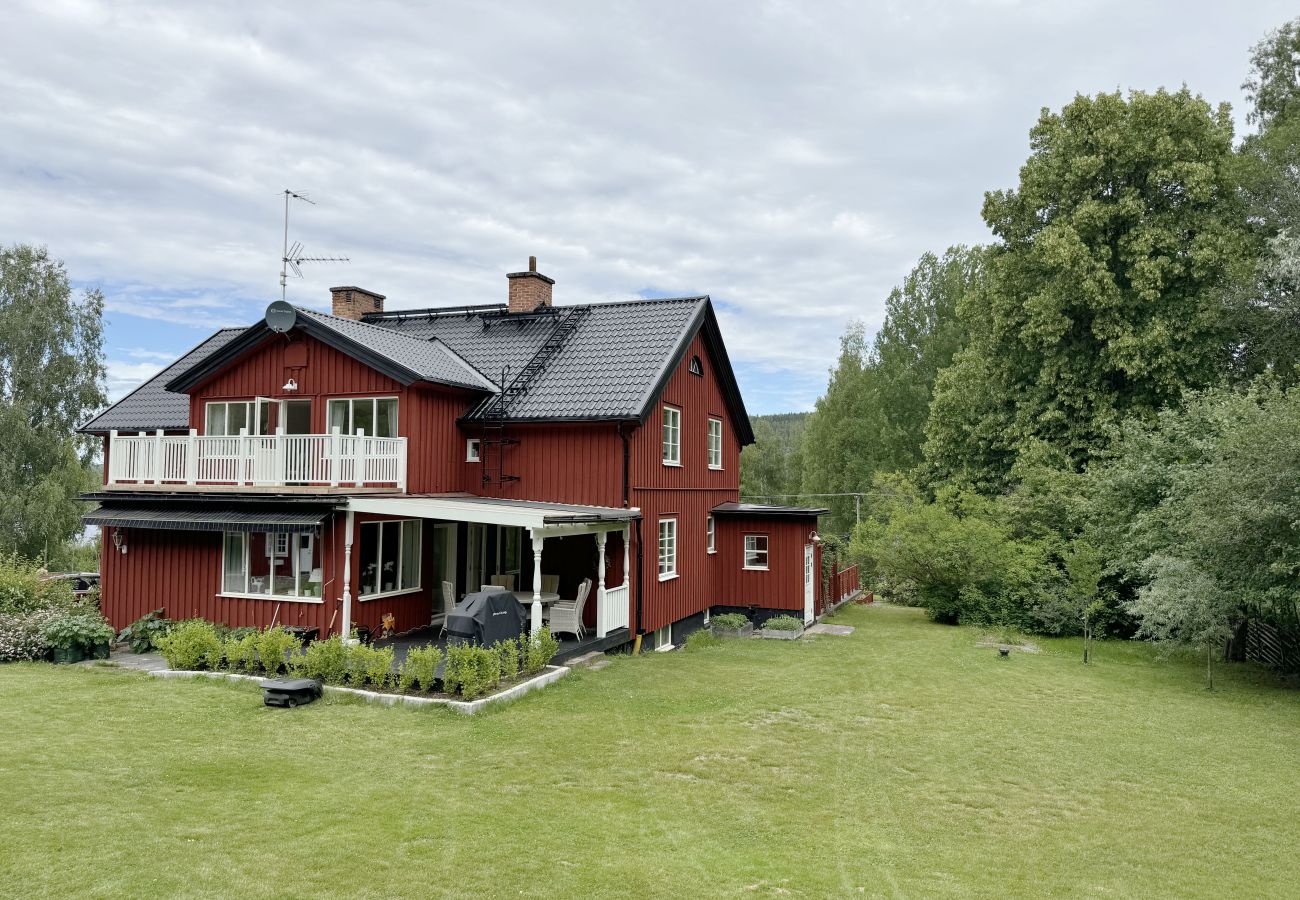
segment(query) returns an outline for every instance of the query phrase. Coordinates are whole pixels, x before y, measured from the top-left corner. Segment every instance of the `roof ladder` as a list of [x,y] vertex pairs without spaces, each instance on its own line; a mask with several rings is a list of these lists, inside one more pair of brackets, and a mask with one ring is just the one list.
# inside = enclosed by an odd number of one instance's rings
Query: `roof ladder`
[[[510,438],[507,432],[509,412],[515,400],[526,393],[532,384],[559,352],[591,311],[589,306],[572,307],[558,321],[546,339],[533,356],[507,384],[509,369],[503,369],[501,383],[505,385],[501,392],[487,401],[482,411],[483,433],[480,445],[484,484],[501,483],[518,480],[518,476],[505,474],[504,456],[506,446],[520,443],[517,439]],[[494,449],[496,461],[488,463]]]

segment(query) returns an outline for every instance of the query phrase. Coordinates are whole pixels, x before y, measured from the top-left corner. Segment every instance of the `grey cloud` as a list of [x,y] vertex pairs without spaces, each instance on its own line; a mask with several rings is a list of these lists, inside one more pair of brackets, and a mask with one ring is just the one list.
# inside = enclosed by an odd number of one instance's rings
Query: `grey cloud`
[[277,295],[281,188],[304,189],[321,205],[295,208],[293,232],[314,253],[351,256],[347,267],[315,268],[290,287],[292,300],[323,307],[328,283],[358,283],[386,293],[394,307],[501,300],[505,273],[538,254],[562,302],[604,301],[643,292],[709,292],[720,301],[732,355],[768,380],[750,387],[769,408],[809,406],[850,317],[878,325],[886,295],[923,251],[987,239],[978,215],[983,191],[1013,184],[1038,108],[1066,103],[1075,92],[1181,84],[1239,106],[1249,44],[1294,13],[1282,3],[932,2],[611,3],[267,4],[33,3],[8,10],[1,45],[0,239],[46,242],[78,279],[105,285],[111,314],[209,326],[246,322]]

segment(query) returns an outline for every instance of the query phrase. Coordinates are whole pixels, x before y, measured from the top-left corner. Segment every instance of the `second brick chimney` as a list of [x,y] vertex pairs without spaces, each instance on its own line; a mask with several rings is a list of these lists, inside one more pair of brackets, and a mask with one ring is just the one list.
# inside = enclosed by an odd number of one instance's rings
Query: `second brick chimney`
[[529,271],[506,274],[509,281],[508,313],[530,313],[540,306],[550,307],[552,303],[552,288],[555,280],[537,272],[536,256],[529,256]]
[[332,303],[332,314],[336,317],[359,320],[366,314],[383,312],[385,296],[377,293],[354,286],[331,287]]

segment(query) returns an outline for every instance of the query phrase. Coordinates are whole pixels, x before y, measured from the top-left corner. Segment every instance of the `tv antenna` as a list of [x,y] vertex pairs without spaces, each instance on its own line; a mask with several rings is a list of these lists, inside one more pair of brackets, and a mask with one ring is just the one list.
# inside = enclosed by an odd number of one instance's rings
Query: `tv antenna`
[[287,189],[283,191],[285,200],[284,219],[284,242],[282,254],[282,268],[280,274],[280,283],[282,291],[282,301],[286,298],[287,278],[290,272],[297,278],[303,277],[300,265],[307,262],[348,262],[349,258],[329,257],[311,257],[303,255],[304,249],[301,242],[296,241],[290,247],[288,238],[290,199],[297,200],[316,205],[306,194]]

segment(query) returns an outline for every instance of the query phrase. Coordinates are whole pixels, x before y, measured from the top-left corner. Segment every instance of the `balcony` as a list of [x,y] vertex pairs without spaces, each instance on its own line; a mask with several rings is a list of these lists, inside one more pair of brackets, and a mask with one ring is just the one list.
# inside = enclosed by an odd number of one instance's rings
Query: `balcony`
[[293,435],[280,433],[270,435],[202,436],[192,429],[187,435],[146,434],[128,435],[110,432],[106,486],[138,489],[190,487],[236,489],[282,488],[375,489],[405,492],[407,477],[407,439],[372,437],[363,434]]

